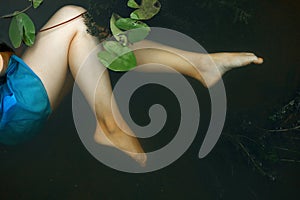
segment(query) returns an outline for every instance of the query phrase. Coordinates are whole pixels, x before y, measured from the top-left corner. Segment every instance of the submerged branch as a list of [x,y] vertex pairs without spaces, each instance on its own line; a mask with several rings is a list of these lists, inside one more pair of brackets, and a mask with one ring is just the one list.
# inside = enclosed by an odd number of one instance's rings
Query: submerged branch
[[299,163],[300,163],[300,160],[284,159],[280,159],[279,161],[284,162]]
[[30,5],[21,11],[15,11],[14,13],[1,16],[0,15],[0,19],[10,18],[15,16],[21,13],[23,13],[30,9],[31,7],[32,9],[32,4],[30,4]]
[[251,161],[252,163],[261,174],[266,175],[268,174],[257,164],[257,163],[250,154],[246,148],[241,142],[237,141],[239,145],[246,154]]
[[265,129],[265,131],[270,132],[283,132],[290,131],[299,130],[300,129],[300,125],[292,128],[280,129],[275,130],[277,129],[271,130]]
[[300,152],[293,150],[292,150],[285,148],[275,146],[274,148],[279,150],[291,152],[293,153],[300,154]]
[[266,129],[255,125],[255,129],[256,128],[262,131],[269,132],[280,132],[295,131],[300,131],[300,125],[295,127],[282,129]]

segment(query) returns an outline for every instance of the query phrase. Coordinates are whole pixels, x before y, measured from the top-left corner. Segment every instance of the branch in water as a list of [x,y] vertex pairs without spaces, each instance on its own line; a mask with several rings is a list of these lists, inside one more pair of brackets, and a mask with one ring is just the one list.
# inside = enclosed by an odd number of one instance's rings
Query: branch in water
[[21,11],[17,11],[11,14],[4,15],[0,17],[0,19],[9,18],[13,17],[21,13],[23,13],[30,9],[32,6],[32,4],[30,5]]
[[273,130],[268,130],[266,129],[267,132],[284,132],[288,131],[299,130],[300,129],[300,125],[292,128],[282,129],[275,130],[277,129]]
[[296,163],[300,163],[300,160],[284,159],[280,159],[279,161],[284,162],[289,162]]

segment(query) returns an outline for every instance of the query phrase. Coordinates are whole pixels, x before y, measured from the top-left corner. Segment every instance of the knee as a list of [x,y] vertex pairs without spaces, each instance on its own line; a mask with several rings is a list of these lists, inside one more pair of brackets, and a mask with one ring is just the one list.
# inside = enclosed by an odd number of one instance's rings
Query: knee
[[[55,15],[55,23],[57,24],[61,22],[67,21],[86,12],[87,10],[84,8],[79,6],[71,5],[67,5],[65,6],[64,6],[57,11]],[[86,28],[84,20],[80,19],[72,20],[71,24],[73,25],[74,29],[76,32],[86,30]]]

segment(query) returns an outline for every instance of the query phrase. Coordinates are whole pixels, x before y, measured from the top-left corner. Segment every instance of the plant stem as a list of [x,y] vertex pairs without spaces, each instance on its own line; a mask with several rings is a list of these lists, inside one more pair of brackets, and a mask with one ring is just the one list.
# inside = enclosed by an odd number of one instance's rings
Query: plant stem
[[273,130],[268,130],[266,129],[267,132],[283,132],[295,130],[299,130],[300,129],[300,125],[292,128],[283,129]]
[[292,150],[285,148],[275,146],[274,148],[280,150],[284,151],[288,151],[294,153],[300,154],[300,152],[293,150]]
[[30,5],[21,11],[17,11],[11,14],[7,14],[7,15],[0,16],[0,19],[9,18],[13,17],[21,13],[23,13],[30,9],[32,6],[32,4],[30,4]]
[[256,128],[262,131],[269,132],[279,132],[294,131],[299,131],[300,129],[300,125],[295,127],[282,129],[267,129],[254,125],[255,127]]
[[253,164],[261,174],[266,175],[268,174],[256,163],[256,162],[252,157],[248,151],[245,147],[241,142],[237,141],[237,142],[242,149],[246,154]]
[[263,145],[259,144],[258,142],[251,138],[244,135],[237,134],[238,137],[244,138],[252,142],[262,149],[263,151],[264,149]]
[[284,162],[289,162],[296,163],[300,163],[300,160],[284,159],[280,159],[279,161]]

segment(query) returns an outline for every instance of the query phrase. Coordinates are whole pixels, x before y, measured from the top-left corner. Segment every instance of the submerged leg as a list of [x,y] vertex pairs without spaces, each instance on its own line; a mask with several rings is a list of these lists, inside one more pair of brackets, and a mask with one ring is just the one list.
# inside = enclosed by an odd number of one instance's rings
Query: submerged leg
[[[64,25],[38,34],[35,45],[24,54],[23,59],[41,79],[44,84],[47,91],[52,108],[56,108],[65,93],[69,88],[70,79],[66,78],[72,74],[88,102],[96,114],[97,122],[97,128],[95,132],[95,141],[99,143],[115,147],[125,152],[142,165],[146,163],[146,157],[137,139],[132,132],[117,110],[116,117],[112,112],[112,107],[117,107],[112,94],[112,90],[108,73],[106,69],[99,61],[96,55],[98,41],[92,36],[87,33],[87,28],[82,17],[81,17]],[[135,53],[137,58],[138,64],[151,63],[165,64],[184,74],[199,79],[204,85],[209,86],[213,84],[228,70],[234,67],[254,63],[260,64],[263,60],[250,53],[225,54],[203,54],[188,52],[164,46],[165,50],[154,50],[163,45],[143,41],[132,46],[142,45],[143,50],[136,50]],[[65,6],[56,13],[49,21],[44,28],[50,27],[54,25],[65,21],[72,18],[85,11],[83,8],[75,6]],[[178,54],[188,58],[196,66],[197,70],[188,62],[180,56]],[[147,45],[152,46],[147,49]],[[213,65],[217,67],[210,67]]]
[[[97,39],[87,33],[87,28],[82,17],[81,17],[64,25],[38,34],[35,45],[27,50],[23,57],[24,60],[41,79],[47,91],[52,108],[56,108],[63,95],[62,92],[70,89],[67,77],[70,77],[70,72],[76,79],[76,81],[96,115],[98,124],[95,134],[95,141],[97,142],[115,147],[125,152],[142,165],[146,163],[146,156],[143,152],[143,150],[136,137],[131,136],[123,132],[123,128],[119,128],[112,113],[111,104],[113,101],[113,106],[116,106],[112,94],[112,90],[108,72],[105,67],[101,65],[96,55],[93,55],[94,49],[97,48],[98,43]],[[65,6],[56,13],[43,28],[46,28],[70,19],[79,14],[85,12],[83,8],[75,6]],[[127,125],[120,115],[116,117],[121,120],[117,122],[122,126],[127,127]],[[99,83],[97,82],[101,76]],[[130,130],[128,127],[126,130]]]
[[[144,40],[144,41],[139,42],[132,45],[131,48],[134,49],[138,64],[155,63],[159,63],[171,67],[177,71],[185,75],[190,76],[194,78],[199,80],[203,85],[209,87],[216,83],[221,77],[224,73],[232,69],[237,67],[241,67],[252,63],[255,64],[263,64],[263,59],[258,57],[252,53],[220,53],[206,54],[186,51],[175,48],[157,43],[149,41]],[[155,68],[148,67],[143,69],[143,71],[152,72],[163,72],[164,68],[155,67]]]

